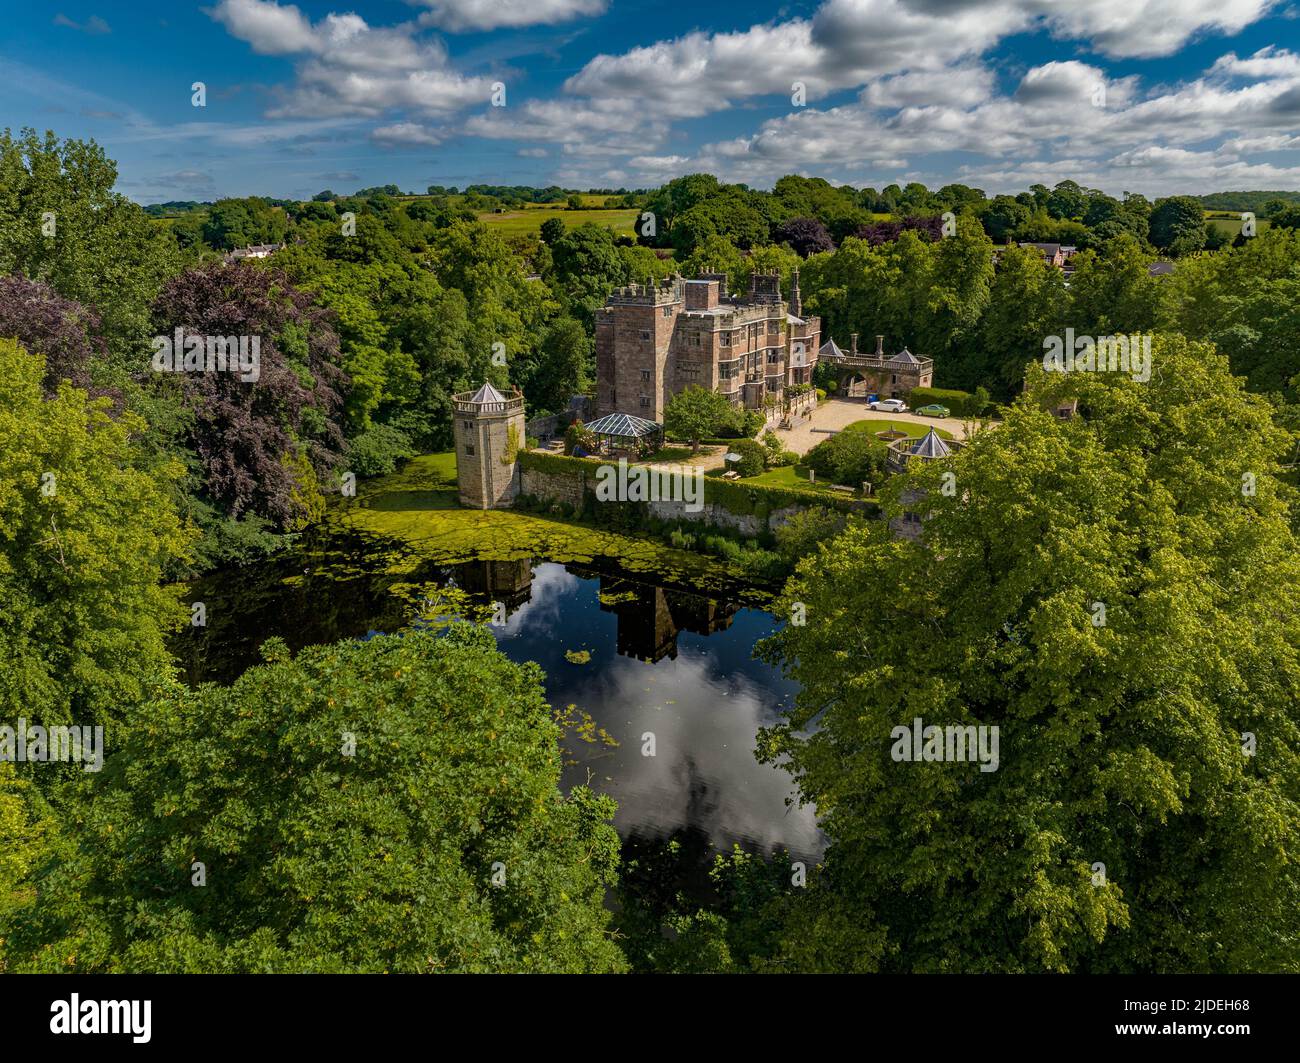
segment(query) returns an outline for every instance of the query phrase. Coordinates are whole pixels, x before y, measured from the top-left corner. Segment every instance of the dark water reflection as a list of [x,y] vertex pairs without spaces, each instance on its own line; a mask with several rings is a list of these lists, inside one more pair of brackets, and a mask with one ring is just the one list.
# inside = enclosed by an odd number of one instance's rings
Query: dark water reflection
[[[816,859],[824,846],[811,809],[786,804],[794,789],[785,771],[758,763],[753,756],[758,728],[773,723],[797,690],[794,684],[751,656],[755,641],[774,630],[775,620],[764,611],[627,576],[612,559],[596,559],[591,566],[513,560],[418,566],[400,576],[401,581],[459,587],[483,602],[503,602],[507,619],[492,627],[502,651],[514,661],[535,660],[546,673],[546,694],[555,707],[574,705],[618,742],[617,746],[567,739],[564,788],[586,782],[619,801],[616,825],[625,839],[639,842],[674,837],[701,856],[736,842],[759,851],[787,850],[797,859]],[[258,659],[257,646],[274,634],[293,647],[399,630],[408,619],[404,603],[389,590],[397,580],[370,544],[333,538],[326,548],[265,565],[218,574],[195,585],[191,597],[206,604],[209,625],[179,635],[175,647],[189,681],[229,681]],[[587,663],[573,663],[565,652],[591,654]],[[643,755],[653,740],[654,756]]]

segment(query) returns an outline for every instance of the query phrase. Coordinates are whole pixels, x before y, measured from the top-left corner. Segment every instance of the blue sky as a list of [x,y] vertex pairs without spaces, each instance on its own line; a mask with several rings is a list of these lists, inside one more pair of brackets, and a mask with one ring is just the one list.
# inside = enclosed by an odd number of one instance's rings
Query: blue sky
[[[396,0],[363,3],[214,0],[202,3],[55,2],[11,8],[0,48],[0,124],[98,140],[119,163],[119,190],[142,202],[254,194],[295,197],[394,182],[406,189],[479,183],[641,188],[698,169],[763,188],[791,171],[861,185],[962,181],[996,193],[1071,177],[1090,187],[1160,194],[1239,188],[1300,188],[1300,19],[1295,0],[801,0],[795,3],[656,3],[645,0]],[[192,83],[206,85],[206,106],[192,106]],[[504,106],[492,106],[496,84],[504,85]]]

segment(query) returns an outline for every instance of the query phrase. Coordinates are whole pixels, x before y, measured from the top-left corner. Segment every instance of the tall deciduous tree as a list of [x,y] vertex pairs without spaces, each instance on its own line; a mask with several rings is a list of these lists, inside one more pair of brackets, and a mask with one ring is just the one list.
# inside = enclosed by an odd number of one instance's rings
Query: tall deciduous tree
[[250,512],[271,521],[282,530],[294,530],[311,517],[320,493],[319,480],[337,465],[342,451],[341,394],[347,379],[339,367],[339,342],[325,311],[313,304],[309,294],[291,285],[281,271],[248,263],[237,265],[212,264],[188,270],[167,283],[155,304],[155,329],[161,337],[172,339],[178,327],[186,336],[258,338],[260,357],[256,380],[244,380],[238,372],[190,371],[175,373],[192,416],[189,442],[202,460],[205,492],[234,518]]
[[126,706],[142,698],[149,682],[171,666],[163,635],[182,621],[179,589],[160,585],[165,569],[186,554],[189,540],[171,504],[168,481],[181,475],[179,466],[162,466],[149,473],[137,469],[134,436],[146,426],[132,414],[108,415],[109,399],[89,399],[85,392],[63,383],[51,399],[42,396],[43,357],[26,352],[11,340],[0,340],[0,717],[12,726],[19,716],[44,723],[112,726],[121,720]]
[[92,309],[102,320],[105,338],[114,356],[125,363],[148,337],[149,307],[164,279],[178,266],[178,251],[164,229],[150,219],[141,208],[113,190],[117,177],[116,166],[93,141],[60,140],[52,134],[25,130],[16,138],[7,130],[0,132],[0,274],[24,273],[30,278],[46,281],[59,293]]
[[[767,758],[786,757],[804,799],[815,803],[832,842],[822,872],[793,904],[782,953],[785,965],[817,969],[941,971],[1295,971],[1300,918],[1300,556],[1286,517],[1292,494],[1275,475],[1284,440],[1263,400],[1247,396],[1211,347],[1163,336],[1155,346],[1150,382],[1110,373],[1031,373],[1030,388],[998,428],[980,434],[956,457],[900,477],[896,505],[927,514],[920,542],[892,541],[883,529],[851,529],[800,567],[783,604],[802,603],[807,623],[786,628],[766,648],[803,686],[788,722],[761,737]],[[920,718],[923,726],[999,727],[997,770],[966,759],[899,760],[897,730]],[[1067,396],[1080,399],[1080,416],[1061,422],[1050,411]]]
[[665,431],[686,440],[691,444],[693,452],[698,452],[701,440],[716,433],[721,425],[733,415],[732,405],[725,397],[709,388],[697,385],[691,385],[674,395],[665,407],[664,422]]
[[138,712],[130,741],[87,788],[77,814],[84,826],[72,851],[64,852],[4,929],[13,970],[103,972],[603,972],[623,969],[602,902],[619,860],[613,801],[577,787],[567,798],[560,793],[559,729],[545,700],[538,667],[509,663],[486,630],[459,623],[440,638],[427,631],[305,649],[293,660],[278,640],[263,647],[269,663],[250,669],[230,687],[168,685]]

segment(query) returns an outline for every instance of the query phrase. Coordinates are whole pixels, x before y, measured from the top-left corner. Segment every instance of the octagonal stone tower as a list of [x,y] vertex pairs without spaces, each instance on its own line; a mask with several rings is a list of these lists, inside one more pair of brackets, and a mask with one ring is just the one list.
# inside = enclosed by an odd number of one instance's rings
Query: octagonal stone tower
[[454,395],[454,432],[459,500],[465,507],[482,509],[510,507],[520,489],[517,454],[525,445],[524,397],[517,389],[509,396],[503,395],[486,381],[477,391]]

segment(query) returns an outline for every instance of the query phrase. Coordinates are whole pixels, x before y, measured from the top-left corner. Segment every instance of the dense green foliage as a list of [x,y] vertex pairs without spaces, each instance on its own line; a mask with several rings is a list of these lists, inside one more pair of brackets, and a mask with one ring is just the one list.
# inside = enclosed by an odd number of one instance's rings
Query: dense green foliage
[[132,415],[111,416],[109,399],[94,399],[66,384],[48,399],[42,392],[44,359],[0,338],[0,606],[0,720],[26,719],[51,724],[116,724],[131,703],[138,702],[149,679],[170,665],[162,636],[182,621],[179,589],[161,585],[164,572],[185,555],[189,540],[170,503],[169,488],[181,470],[174,466],[148,471],[137,468],[138,446],[132,439],[145,425]]
[[618,861],[618,838],[607,822],[614,802],[581,788],[560,796],[558,734],[535,667],[508,663],[484,629],[458,624],[440,638],[425,631],[305,650],[292,660],[280,643],[263,647],[269,663],[251,669],[229,688],[165,683],[132,715],[129,739],[64,815],[75,832],[34,879],[35,897],[5,927],[11,969],[44,971],[321,972],[616,971],[624,963],[606,928],[603,896]]
[[[791,174],[766,192],[695,173],[646,192],[476,185],[412,199],[392,184],[301,202],[254,197],[141,208],[114,192],[116,168],[96,144],[0,133],[0,719],[105,725],[109,758],[101,775],[0,763],[0,970],[164,971],[1224,971],[1297,970],[1300,830],[1300,509],[1291,486],[1300,445],[1300,193],[1116,198],[1069,180],[994,198],[966,185],[855,188]],[[182,687],[163,640],[184,618],[177,577],[266,556],[321,518],[344,473],[374,477],[452,441],[452,396],[488,381],[523,389],[530,415],[562,410],[594,381],[594,316],[616,286],[710,271],[744,294],[752,270],[776,271],[786,292],[798,268],[806,313],[841,344],[854,332],[935,360],[935,386],[910,396],[972,418],[1005,401],[1005,419],[948,459],[889,480],[873,427],[850,426],[805,455],[819,483],[872,484],[890,516],[923,514],[918,542],[892,538],[876,504],[806,487],[761,415],[696,386],[669,401],[665,428],[674,439],[735,449],[743,475],[788,476],[778,484],[706,477],[703,498],[717,524],[657,520],[638,504],[594,504],[594,462],[524,450],[523,469],[582,482],[582,504],[523,498],[520,505],[661,538],[715,556],[767,589],[794,573],[777,608],[794,621],[763,648],[802,685],[795,707],[760,739],[763,758],[786,765],[832,841],[825,862],[797,889],[788,862],[738,851],[720,856],[703,903],[665,889],[666,869],[640,854],[619,870],[612,800],[560,787],[559,731],[533,666],[510,665],[485,631],[466,625],[287,653],[280,643],[231,687]],[[1000,727],[1000,766],[894,761],[890,731],[916,719]],[[1119,374],[1043,374],[1044,339],[1157,333],[1150,382]],[[261,378],[152,371],[152,336],[258,335]],[[476,214],[543,203],[563,214],[509,238]],[[585,220],[606,206],[654,215],[636,240]],[[1253,237],[1205,224],[1205,209],[1252,210],[1271,224]],[[1021,241],[1075,246],[1069,277]],[[257,242],[278,245],[272,259],[236,261],[228,252]],[[1051,412],[1068,399],[1080,404],[1068,422]],[[566,444],[594,445],[578,424]]]
[[[1300,569],[1287,511],[1294,500],[1275,475],[1286,438],[1271,425],[1267,403],[1243,394],[1221,355],[1176,338],[1161,338],[1149,384],[1116,374],[1034,374],[1030,394],[950,462],[959,491],[943,493],[938,465],[917,472],[909,487],[927,490],[922,541],[891,540],[883,527],[853,528],[801,565],[784,598],[806,606],[807,624],[788,627],[765,648],[803,685],[795,712],[762,740],[768,758],[787,757],[804,799],[815,802],[832,842],[824,866],[782,928],[780,964],[798,969],[924,971],[1198,971],[1295,970],[1300,891],[1295,858],[1300,836]],[[998,725],[1001,765],[990,773],[971,763],[897,761],[891,755],[893,729],[918,717],[936,725]],[[1083,415],[1063,423],[1047,410],[1066,394],[1079,395]]]

